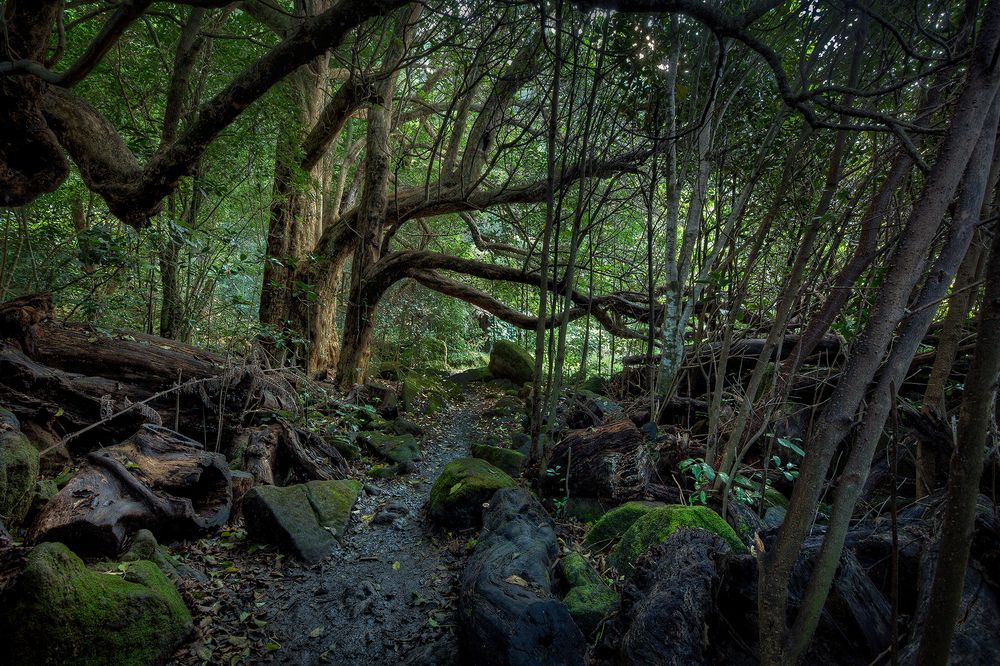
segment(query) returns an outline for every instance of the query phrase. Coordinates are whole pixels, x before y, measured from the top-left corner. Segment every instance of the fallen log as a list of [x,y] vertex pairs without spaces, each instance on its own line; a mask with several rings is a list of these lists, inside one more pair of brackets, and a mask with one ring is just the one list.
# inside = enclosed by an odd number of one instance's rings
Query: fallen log
[[622,613],[629,627],[621,642],[620,663],[628,665],[671,665],[707,663],[708,619],[714,606],[714,594],[719,578],[714,559],[730,550],[728,546],[719,536],[705,530],[681,527],[663,544],[641,558],[624,596]]
[[101,442],[126,438],[142,423],[162,423],[206,445],[229,441],[256,411],[295,410],[296,378],[288,373],[270,373],[260,363],[235,360],[189,345],[141,333],[104,332],[87,325],[52,322],[51,299],[42,295],[0,304],[0,402],[6,403],[23,421],[31,421],[47,429],[58,441],[90,426],[85,436],[76,437],[71,445],[83,453]]
[[547,469],[552,471],[544,476],[542,484],[547,493],[616,500],[642,499],[645,495],[653,467],[641,432],[630,420],[622,420],[591,428],[571,431],[553,447]]
[[528,491],[518,488],[505,488],[495,493],[484,516],[484,528],[462,575],[459,599],[460,634],[463,647],[470,660],[488,666],[583,665],[587,643],[563,603],[553,593],[552,571],[559,552],[551,518]]
[[113,556],[120,551],[127,536],[141,528],[149,529],[161,540],[196,536],[225,523],[229,516],[232,498],[230,472],[223,455],[204,451],[198,443],[159,426],[145,425],[129,439],[119,444],[90,453],[87,457],[88,462],[43,509],[28,534],[28,542],[61,541],[80,555]]

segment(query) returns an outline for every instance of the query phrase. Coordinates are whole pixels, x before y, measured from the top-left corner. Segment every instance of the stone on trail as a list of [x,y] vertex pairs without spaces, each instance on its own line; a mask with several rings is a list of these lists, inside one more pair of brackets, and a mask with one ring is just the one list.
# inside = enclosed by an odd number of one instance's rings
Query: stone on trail
[[515,450],[481,444],[472,444],[471,449],[473,457],[481,459],[502,470],[513,477],[519,476],[526,460],[525,455]]
[[97,570],[90,569],[63,544],[48,542],[39,545],[28,555],[26,568],[6,598],[0,614],[0,634],[5,637],[3,662],[13,666],[51,664],[142,666],[165,661],[192,630],[192,618],[173,584],[152,561],[140,560],[125,564],[105,563]]
[[359,432],[359,438],[380,456],[407,469],[412,469],[414,463],[422,459],[421,451],[418,443],[412,434],[392,435],[374,431]]
[[493,376],[489,369],[485,367],[479,368],[472,368],[450,375],[449,380],[461,387],[465,388],[472,383],[479,383],[491,381]]
[[451,529],[462,529],[477,526],[481,523],[483,506],[498,489],[516,486],[515,482],[509,475],[485,461],[478,458],[462,458],[451,462],[445,467],[431,489],[428,514],[431,519],[444,527]]
[[526,383],[531,381],[534,373],[534,360],[532,356],[513,341],[505,340],[498,340],[491,351],[488,369],[495,378],[502,379],[508,379],[518,384]]
[[652,511],[636,520],[624,533],[610,555],[609,561],[620,573],[632,574],[637,559],[655,545],[663,543],[679,528],[683,526],[703,529],[719,536],[736,552],[746,552],[746,547],[733,529],[716,513],[708,507],[700,506],[669,505]]
[[305,561],[317,561],[330,554],[331,549],[342,536],[348,524],[354,504],[361,490],[361,483],[353,480],[334,480],[330,481],[316,481],[284,487],[270,486],[257,486],[247,493],[243,501],[243,510],[248,534],[254,539],[286,548]]

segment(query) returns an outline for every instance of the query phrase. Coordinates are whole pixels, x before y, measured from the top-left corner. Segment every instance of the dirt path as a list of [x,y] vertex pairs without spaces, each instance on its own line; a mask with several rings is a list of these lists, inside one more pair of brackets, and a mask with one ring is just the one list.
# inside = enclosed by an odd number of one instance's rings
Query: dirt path
[[458,651],[454,620],[457,582],[466,553],[467,535],[447,535],[426,522],[423,512],[432,483],[445,463],[468,454],[469,444],[488,435],[497,424],[484,421],[480,415],[497,395],[478,389],[442,413],[423,422],[423,459],[417,472],[395,479],[369,481],[355,508],[354,520],[340,547],[324,562],[310,566],[249,543],[240,529],[177,550],[180,559],[198,573],[204,572],[203,580],[187,584],[185,591],[192,605],[199,636],[175,655],[175,663],[386,664],[457,664]]

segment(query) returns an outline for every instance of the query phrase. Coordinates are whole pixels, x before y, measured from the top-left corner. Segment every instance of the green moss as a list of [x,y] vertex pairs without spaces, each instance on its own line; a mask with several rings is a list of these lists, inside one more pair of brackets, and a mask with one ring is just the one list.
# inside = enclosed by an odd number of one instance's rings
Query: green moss
[[481,459],[502,470],[512,476],[518,476],[525,462],[526,458],[523,454],[515,450],[480,444],[472,444],[471,449],[473,457]]
[[404,411],[420,413],[427,415],[436,414],[450,402],[459,400],[463,397],[458,385],[432,372],[425,372],[413,371],[403,376],[400,392],[401,405]]
[[393,478],[401,474],[402,472],[399,465],[394,464],[392,465],[376,465],[367,471],[370,478],[383,479]]
[[745,552],[746,548],[733,529],[716,513],[707,507],[698,506],[671,505],[650,512],[636,520],[622,536],[620,541],[611,552],[609,560],[621,573],[631,574],[636,560],[653,546],[664,542],[681,526],[705,529],[722,537],[734,551]]
[[662,508],[667,505],[657,502],[631,501],[609,511],[600,518],[588,533],[586,537],[586,543],[596,546],[603,546],[620,538],[636,521],[655,509]]
[[615,607],[619,601],[619,597],[604,581],[600,575],[580,553],[572,552],[561,559],[561,566],[563,577],[570,589],[563,600],[570,614],[585,635],[591,634]]
[[326,437],[326,442],[332,446],[346,459],[351,460],[355,460],[359,458],[361,454],[361,449],[346,433],[336,432],[329,432]]
[[0,520],[9,528],[16,527],[24,518],[31,504],[39,471],[39,456],[38,451],[23,434],[15,430],[2,430],[0,434]]
[[466,386],[472,383],[481,383],[491,381],[494,377],[487,367],[476,368],[468,369],[450,376],[449,380],[460,386]]
[[474,526],[481,521],[482,504],[488,501],[497,489],[516,486],[515,482],[508,474],[479,458],[464,458],[450,462],[443,470],[431,489],[428,514],[431,518],[445,527],[457,529]]
[[358,437],[365,442],[378,454],[389,461],[409,466],[422,458],[421,450],[414,436],[409,434],[401,435],[391,435],[379,432],[367,431],[359,433]]
[[495,343],[491,353],[488,368],[492,375],[497,378],[508,379],[517,384],[522,384],[532,380],[535,362],[532,356],[514,342],[509,340],[500,340]]
[[60,543],[42,543],[29,554],[26,567],[0,615],[0,626],[6,639],[4,649],[9,663],[15,665],[53,664],[139,666],[164,661],[190,632],[192,625],[191,616],[173,585],[153,562],[141,560],[121,565],[106,563],[99,572],[87,569],[81,560]]
[[268,486],[257,486],[248,491],[243,500],[243,512],[248,533],[255,539],[289,549],[306,561],[316,561],[328,555],[336,540],[342,536],[350,520],[352,508],[361,490],[361,483],[354,480],[335,480],[331,481],[316,481],[284,487]]

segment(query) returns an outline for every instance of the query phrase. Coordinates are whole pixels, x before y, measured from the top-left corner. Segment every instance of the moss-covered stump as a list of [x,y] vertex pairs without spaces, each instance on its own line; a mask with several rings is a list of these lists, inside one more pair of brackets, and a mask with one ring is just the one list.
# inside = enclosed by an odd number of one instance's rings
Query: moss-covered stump
[[630,501],[607,512],[596,522],[586,536],[586,542],[592,546],[602,547],[618,539],[638,520],[655,509],[664,508],[665,504],[659,502],[637,501]]
[[451,529],[461,529],[476,526],[481,523],[483,503],[488,502],[497,489],[516,486],[515,482],[508,474],[479,458],[464,458],[450,462],[443,470],[431,489],[428,514],[431,519],[444,527]]
[[12,666],[50,664],[141,666],[165,661],[192,629],[192,618],[174,586],[153,562],[143,559],[126,565],[106,564],[103,571],[92,571],[63,544],[43,542],[29,554],[26,567],[0,613],[0,635],[5,636],[4,661]]
[[10,528],[17,527],[24,518],[31,505],[34,496],[35,486],[39,471],[39,456],[38,451],[23,434],[5,421],[0,426],[0,519]]
[[563,601],[577,625],[586,636],[592,634],[600,624],[614,609],[618,605],[619,597],[605,582],[600,575],[580,553],[572,552],[562,557],[561,568],[563,578],[570,588]]
[[490,355],[488,369],[495,378],[508,379],[517,384],[523,384],[532,380],[534,369],[534,357],[511,340],[500,340],[495,343]]
[[502,470],[513,477],[519,476],[527,458],[520,452],[510,449],[492,446],[484,444],[473,444],[471,447],[472,456],[486,461],[492,465]]
[[243,499],[243,510],[248,534],[256,540],[273,544],[291,551],[305,561],[317,561],[327,556],[335,543],[343,534],[349,522],[352,508],[361,490],[361,483],[353,480],[315,481],[286,487],[260,486],[251,489]]
[[392,435],[379,432],[367,431],[359,433],[358,437],[380,456],[391,462],[399,465],[408,470],[413,468],[414,463],[422,459],[420,447],[413,435],[409,434],[401,435]]
[[610,555],[609,560],[612,565],[621,572],[628,575],[632,573],[637,558],[655,545],[663,543],[679,528],[683,526],[703,529],[719,536],[736,552],[746,552],[746,547],[733,529],[717,513],[704,506],[669,505],[649,512],[639,518],[624,533]]

